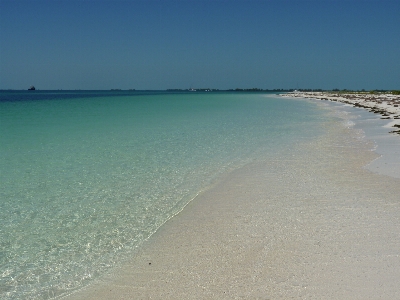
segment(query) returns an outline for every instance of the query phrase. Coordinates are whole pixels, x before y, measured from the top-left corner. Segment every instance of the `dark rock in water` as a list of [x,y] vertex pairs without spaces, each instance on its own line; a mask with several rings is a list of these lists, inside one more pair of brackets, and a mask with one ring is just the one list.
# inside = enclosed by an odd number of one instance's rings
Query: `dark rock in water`
[[27,90],[35,90],[35,87],[33,86],[29,86],[31,87]]

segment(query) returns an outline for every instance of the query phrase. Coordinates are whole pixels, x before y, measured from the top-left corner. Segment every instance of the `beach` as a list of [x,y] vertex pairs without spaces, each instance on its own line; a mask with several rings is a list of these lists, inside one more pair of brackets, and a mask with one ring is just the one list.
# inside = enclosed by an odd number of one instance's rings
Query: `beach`
[[295,92],[280,95],[284,97],[296,97],[314,99],[338,102],[365,109],[376,114],[380,114],[382,119],[392,120],[388,126],[389,127],[393,127],[392,133],[400,134],[400,95],[397,95],[389,93],[348,93],[344,92],[340,93],[332,92]]
[[130,91],[11,91],[2,91],[0,95],[0,117],[2,124],[0,139],[0,183],[2,192],[0,206],[0,299],[50,299],[63,296],[92,284],[113,270],[117,270],[133,258],[145,246],[144,242],[185,208],[196,196],[209,189],[231,172],[253,162],[277,160],[277,153],[318,136],[323,132],[320,125],[326,122],[326,112],[311,101],[285,99],[269,93]]
[[400,299],[400,38],[400,1],[212,1],[208,0],[186,1],[36,1],[0,1],[0,300],[225,299]]
[[312,140],[306,140],[289,149],[284,149],[272,159],[255,161],[233,171],[219,179],[214,185],[200,194],[179,213],[158,229],[122,267],[111,271],[85,288],[65,297],[65,299],[288,299],[292,298],[309,299],[400,299],[400,179],[372,172],[363,167],[380,156],[373,151],[375,143],[366,139],[357,131],[346,125],[344,120],[325,122],[324,134]]

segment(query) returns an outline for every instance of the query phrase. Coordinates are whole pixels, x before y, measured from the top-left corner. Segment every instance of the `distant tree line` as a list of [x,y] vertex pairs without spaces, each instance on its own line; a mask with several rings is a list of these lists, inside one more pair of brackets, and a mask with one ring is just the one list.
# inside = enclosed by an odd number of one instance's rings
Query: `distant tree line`
[[[386,90],[378,89],[366,91],[365,89],[360,90],[356,90],[342,89],[343,90],[335,89],[331,90],[331,91],[341,93],[364,93],[373,94],[386,93],[390,93],[395,95],[399,95],[400,94],[400,90]],[[329,93],[329,90],[327,90],[328,91]]]
[[286,92],[291,90],[289,89],[268,89],[252,88],[244,89],[240,88],[236,88],[234,89],[230,89],[227,91],[246,92]]
[[348,93],[367,93],[371,94],[386,93],[391,93],[395,95],[400,95],[400,90],[382,90],[377,89],[368,91],[364,89],[358,90],[345,89],[341,89],[335,88],[330,90],[320,89],[309,89],[305,88],[295,89],[272,89],[250,88],[239,88],[224,90],[205,88],[198,88],[194,89],[167,89],[167,91],[221,91],[244,92],[292,92],[296,91],[303,92],[325,92]]

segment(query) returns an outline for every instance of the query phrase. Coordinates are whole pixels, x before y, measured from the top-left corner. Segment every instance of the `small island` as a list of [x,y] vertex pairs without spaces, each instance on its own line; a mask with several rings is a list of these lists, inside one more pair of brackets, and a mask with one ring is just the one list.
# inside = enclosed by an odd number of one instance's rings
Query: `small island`
[[30,86],[28,90],[36,90],[34,86],[32,86],[34,85]]

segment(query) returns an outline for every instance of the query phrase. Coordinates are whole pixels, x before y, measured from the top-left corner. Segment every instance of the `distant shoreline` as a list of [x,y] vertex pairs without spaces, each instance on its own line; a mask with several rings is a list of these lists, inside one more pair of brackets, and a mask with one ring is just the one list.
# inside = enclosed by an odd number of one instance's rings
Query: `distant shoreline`
[[387,93],[372,94],[368,93],[348,93],[326,92],[290,92],[292,93],[281,94],[282,97],[310,98],[311,99],[324,100],[338,102],[354,106],[354,107],[363,108],[373,113],[380,114],[382,119],[392,120],[389,126],[397,128],[389,133],[395,133],[400,135],[400,95]]
[[1,92],[8,91],[13,91],[17,92],[26,91],[49,91],[53,92],[57,91],[62,92],[73,92],[78,91],[82,92],[91,91],[97,91],[108,92],[106,91],[115,92],[259,92],[280,93],[288,93],[293,91],[293,89],[270,89],[248,88],[222,89],[210,88],[201,88],[179,89],[176,88],[172,89],[123,89],[119,88],[103,89],[41,89],[35,88],[35,90],[23,89],[13,89],[10,88],[6,89],[0,89]]
[[300,298],[331,299],[356,299],[378,298],[383,295],[388,299],[398,299],[397,279],[400,275],[398,254],[400,247],[399,231],[400,227],[398,197],[400,190],[399,179],[366,171],[363,167],[378,156],[371,151],[371,143],[357,137],[356,131],[340,124],[344,119],[325,118],[319,124],[325,128],[325,133],[315,139],[278,152],[271,159],[250,163],[229,173],[209,189],[201,193],[182,210],[158,229],[122,267],[116,268],[93,283],[64,297],[69,300],[91,300],[124,298],[131,299],[259,299],[263,298],[278,299]]
[[306,89],[299,89],[299,90],[291,88],[265,88],[267,89],[259,88],[230,88],[226,89],[214,88],[178,88],[156,89],[145,89],[123,88],[92,89],[78,89],[80,88],[70,89],[57,88],[53,89],[45,89],[35,88],[35,90],[32,90],[24,88],[0,88],[0,92],[9,91],[56,91],[64,92],[83,91],[100,91],[104,92],[108,91],[117,92],[183,92],[258,92],[279,93],[312,94],[317,94],[324,93],[345,95],[348,94],[358,94],[362,95],[371,94],[380,95],[378,94],[400,95],[400,90],[375,90],[367,91],[344,90]]

